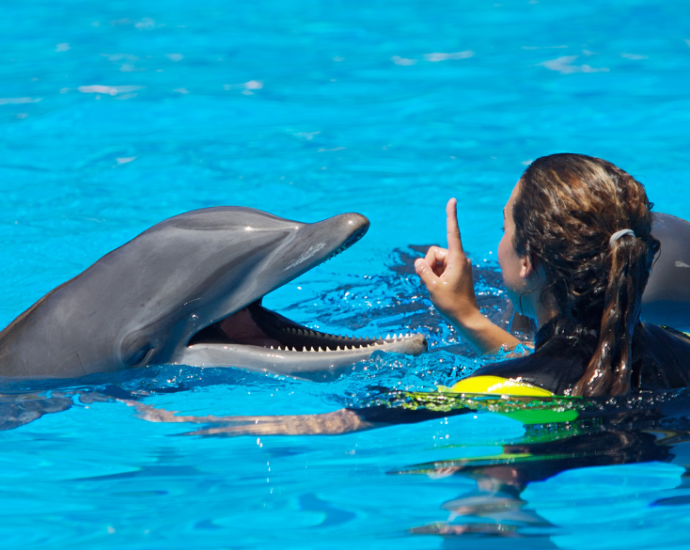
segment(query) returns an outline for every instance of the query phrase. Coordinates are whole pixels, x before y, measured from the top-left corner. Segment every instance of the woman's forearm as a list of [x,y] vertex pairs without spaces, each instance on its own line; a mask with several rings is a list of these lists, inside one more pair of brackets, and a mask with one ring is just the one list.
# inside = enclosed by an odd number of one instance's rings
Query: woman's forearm
[[496,352],[503,347],[509,350],[514,348],[522,342],[508,332],[493,323],[478,310],[470,314],[464,314],[462,318],[447,316],[448,321],[452,324],[465,341],[467,341],[477,352],[483,355]]

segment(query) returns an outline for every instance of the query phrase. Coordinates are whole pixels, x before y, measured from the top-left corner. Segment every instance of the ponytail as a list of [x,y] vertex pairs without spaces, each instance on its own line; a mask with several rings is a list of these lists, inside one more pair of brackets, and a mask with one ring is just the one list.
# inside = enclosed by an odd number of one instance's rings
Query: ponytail
[[631,390],[632,361],[632,346],[633,334],[639,321],[641,305],[641,296],[647,281],[652,259],[659,247],[659,242],[652,238],[649,246],[642,240],[635,237],[631,230],[624,238],[612,239],[606,258],[609,274],[605,292],[598,345],[587,367],[585,373],[573,388],[572,395],[580,396],[623,395]]
[[515,222],[514,248],[519,256],[531,255],[544,274],[542,300],[553,300],[562,316],[569,317],[585,329],[599,332],[599,341],[582,377],[572,388],[572,395],[583,396],[621,395],[630,392],[632,384],[632,340],[640,318],[641,298],[648,280],[652,262],[661,245],[651,234],[652,219],[651,208],[643,185],[626,172],[607,161],[583,155],[564,153],[538,158],[526,169],[520,181],[519,191],[513,204],[513,218]]

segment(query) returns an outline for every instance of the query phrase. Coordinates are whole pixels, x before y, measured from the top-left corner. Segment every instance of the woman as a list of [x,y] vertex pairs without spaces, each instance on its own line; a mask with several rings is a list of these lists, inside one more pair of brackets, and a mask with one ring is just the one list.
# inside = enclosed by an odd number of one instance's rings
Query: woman
[[[581,396],[622,395],[631,391],[678,388],[690,385],[690,340],[680,333],[640,323],[641,298],[660,242],[651,235],[652,216],[644,187],[631,176],[607,161],[578,154],[556,154],[537,159],[528,167],[514,189],[504,210],[504,234],[497,254],[508,294],[517,312],[532,318],[539,328],[533,355],[486,366],[452,389],[482,393],[515,393],[506,389],[522,386],[528,395],[563,394]],[[464,256],[456,216],[456,201],[452,198],[447,205],[448,250],[432,246],[424,259],[417,260],[415,268],[430,293],[434,305],[470,344],[482,353],[515,347],[520,341],[481,315],[474,294],[470,261]]]

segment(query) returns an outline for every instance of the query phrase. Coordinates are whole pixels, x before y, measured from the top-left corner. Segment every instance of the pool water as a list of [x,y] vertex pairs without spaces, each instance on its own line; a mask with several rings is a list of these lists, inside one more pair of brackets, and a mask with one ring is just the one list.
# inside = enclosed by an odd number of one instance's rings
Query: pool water
[[[313,0],[221,2],[67,0],[57,3],[28,0],[0,4],[0,231],[1,323],[3,327],[47,292],[153,224],[189,209],[241,204],[307,223],[352,210],[366,215],[372,223],[368,236],[347,252],[266,297],[268,306],[312,327],[351,335],[419,330],[427,335],[432,349],[423,357],[379,356],[332,383],[320,384],[235,370],[161,366],[66,383],[0,382],[0,507],[0,539],[7,548],[225,549],[230,548],[690,548],[687,424],[683,406],[669,418],[627,416],[622,420],[531,426],[499,414],[479,412],[339,436],[265,436],[204,433],[204,424],[149,422],[127,400],[189,415],[262,415],[326,413],[347,406],[366,406],[380,397],[381,389],[427,390],[470,373],[483,361],[457,352],[459,340],[434,312],[416,277],[402,267],[417,252],[408,245],[443,244],[445,200],[457,196],[464,243],[474,262],[490,274],[502,223],[501,210],[523,168],[536,157],[563,150],[610,159],[645,183],[657,210],[690,219],[690,95],[690,7],[672,0],[319,1]],[[489,314],[500,315],[501,287],[489,277],[483,287]]]

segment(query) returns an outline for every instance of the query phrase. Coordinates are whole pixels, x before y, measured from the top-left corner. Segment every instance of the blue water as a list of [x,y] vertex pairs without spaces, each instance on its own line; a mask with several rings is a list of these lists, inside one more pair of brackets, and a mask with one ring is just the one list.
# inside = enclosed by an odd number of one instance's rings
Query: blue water
[[[349,251],[267,297],[267,305],[311,326],[355,335],[415,326],[428,335],[433,352],[419,358],[378,357],[363,370],[326,385],[235,371],[155,367],[65,388],[25,393],[12,384],[0,389],[3,430],[0,457],[0,539],[4,548],[224,549],[229,548],[690,548],[689,506],[681,458],[571,468],[527,486],[520,498],[551,526],[521,526],[522,537],[421,535],[415,528],[457,521],[443,504],[478,490],[472,476],[390,475],[415,464],[501,453],[501,446],[526,434],[522,424],[495,414],[466,415],[342,436],[206,437],[184,435],[199,426],[146,422],[121,401],[88,401],[89,392],[139,394],[142,402],[191,415],[309,414],[327,412],[365,401],[372,385],[425,389],[476,369],[479,360],[435,350],[457,340],[432,313],[416,279],[392,271],[409,244],[443,243],[445,200],[457,196],[465,246],[477,265],[493,265],[503,205],[525,165],[538,156],[567,150],[610,159],[644,181],[657,210],[690,218],[690,142],[690,6],[673,0],[320,1],[310,0],[235,2],[27,0],[0,3],[0,279],[3,283],[0,324],[5,325],[44,294],[151,225],[185,210],[224,204],[251,206],[300,221],[315,221],[346,211],[359,211],[373,222],[368,236]],[[70,407],[34,419],[25,405],[32,399],[62,399]],[[402,302],[420,306],[406,315],[395,308]]]

